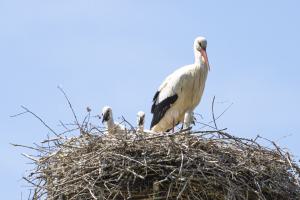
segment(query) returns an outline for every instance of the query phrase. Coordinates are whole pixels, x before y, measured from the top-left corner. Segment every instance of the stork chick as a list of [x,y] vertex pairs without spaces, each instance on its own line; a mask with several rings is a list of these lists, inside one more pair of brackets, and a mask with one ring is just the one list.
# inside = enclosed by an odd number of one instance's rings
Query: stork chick
[[[195,61],[193,64],[184,66],[178,69],[168,76],[163,82],[160,86],[158,90],[155,94],[153,100],[153,104],[151,108],[151,113],[153,113],[153,116],[151,124],[151,130],[155,132],[164,132],[171,129],[179,123],[183,123],[185,127],[190,124],[191,114],[200,101],[203,93],[208,72],[210,68],[206,51],[207,44],[207,40],[203,37],[197,37],[194,42],[194,51]],[[187,116],[185,116],[187,112]]]
[[146,114],[142,111],[139,111],[137,114],[137,131],[140,132],[144,132],[145,115]]
[[104,106],[102,110],[102,122],[105,126],[108,133],[109,134],[124,133],[125,131],[125,127],[123,125],[114,122],[113,117],[112,108],[108,106]]

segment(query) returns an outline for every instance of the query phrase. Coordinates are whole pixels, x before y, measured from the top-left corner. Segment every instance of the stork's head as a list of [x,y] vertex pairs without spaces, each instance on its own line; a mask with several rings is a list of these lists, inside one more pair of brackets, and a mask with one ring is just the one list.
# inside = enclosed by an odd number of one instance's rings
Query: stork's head
[[199,54],[201,54],[201,58],[208,67],[209,70],[210,68],[209,63],[206,51],[207,46],[207,42],[206,38],[205,38],[201,36],[200,36],[196,38],[194,42],[194,48],[195,54],[201,53]]
[[137,125],[139,126],[143,126],[144,125],[145,117],[145,113],[143,111],[139,111],[137,114]]
[[103,106],[102,113],[102,123],[107,122],[112,119],[113,115],[112,117],[112,111],[111,107],[107,106],[105,106],[104,108]]

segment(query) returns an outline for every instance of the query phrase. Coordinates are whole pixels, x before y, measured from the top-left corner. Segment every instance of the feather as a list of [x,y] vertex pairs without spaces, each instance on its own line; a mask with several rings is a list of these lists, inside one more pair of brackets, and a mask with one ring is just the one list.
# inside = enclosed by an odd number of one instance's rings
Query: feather
[[[151,128],[157,124],[164,116],[167,111],[171,106],[171,105],[175,103],[178,98],[178,96],[179,95],[175,94],[172,96],[168,97],[159,103],[156,104],[156,102],[153,103],[151,111],[153,113],[153,117],[151,123]],[[158,92],[154,95],[157,96]]]

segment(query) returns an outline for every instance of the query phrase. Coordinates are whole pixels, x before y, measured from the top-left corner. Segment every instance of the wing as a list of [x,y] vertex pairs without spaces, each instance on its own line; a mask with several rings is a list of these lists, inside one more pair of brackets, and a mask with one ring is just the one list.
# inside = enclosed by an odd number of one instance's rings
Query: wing
[[153,103],[151,108],[151,112],[153,115],[150,128],[151,128],[157,124],[163,118],[165,114],[169,109],[176,101],[178,99],[178,95],[176,91],[176,86],[177,84],[180,79],[177,75],[178,73],[176,70],[175,72],[168,76],[163,82],[160,86],[158,91],[155,94],[153,98]]
[[184,83],[185,82],[189,80],[188,75],[189,77],[188,73],[192,65],[189,65],[184,67],[180,68],[167,77],[163,82],[159,88],[159,89],[155,94],[153,98],[153,103],[151,109],[151,113],[153,113],[153,116],[151,124],[151,128],[157,124],[163,118],[165,114],[176,101],[178,98],[180,94],[179,94],[182,89],[181,87]]
[[[173,95],[168,97],[162,101],[156,104],[155,101],[153,104],[151,109],[151,113],[153,113],[153,117],[152,119],[150,128],[151,128],[157,124],[164,116],[167,111],[171,106],[178,98],[178,95],[176,94]],[[155,93],[158,94],[157,97],[159,94],[159,92]]]

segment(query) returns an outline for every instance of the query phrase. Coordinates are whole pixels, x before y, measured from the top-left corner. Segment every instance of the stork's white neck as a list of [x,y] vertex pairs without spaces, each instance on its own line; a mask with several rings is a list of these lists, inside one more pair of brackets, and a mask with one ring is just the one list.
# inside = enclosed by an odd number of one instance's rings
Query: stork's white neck
[[200,66],[200,68],[204,68],[208,70],[208,67],[206,62],[205,62],[203,57],[199,51],[195,50],[194,51],[195,58],[195,62],[194,64],[198,66]]
[[144,125],[139,125],[141,126],[138,126],[137,130],[140,131],[144,131]]
[[107,128],[110,129],[114,128],[114,121],[112,117],[111,116],[111,120],[110,118],[106,123],[107,123]]

